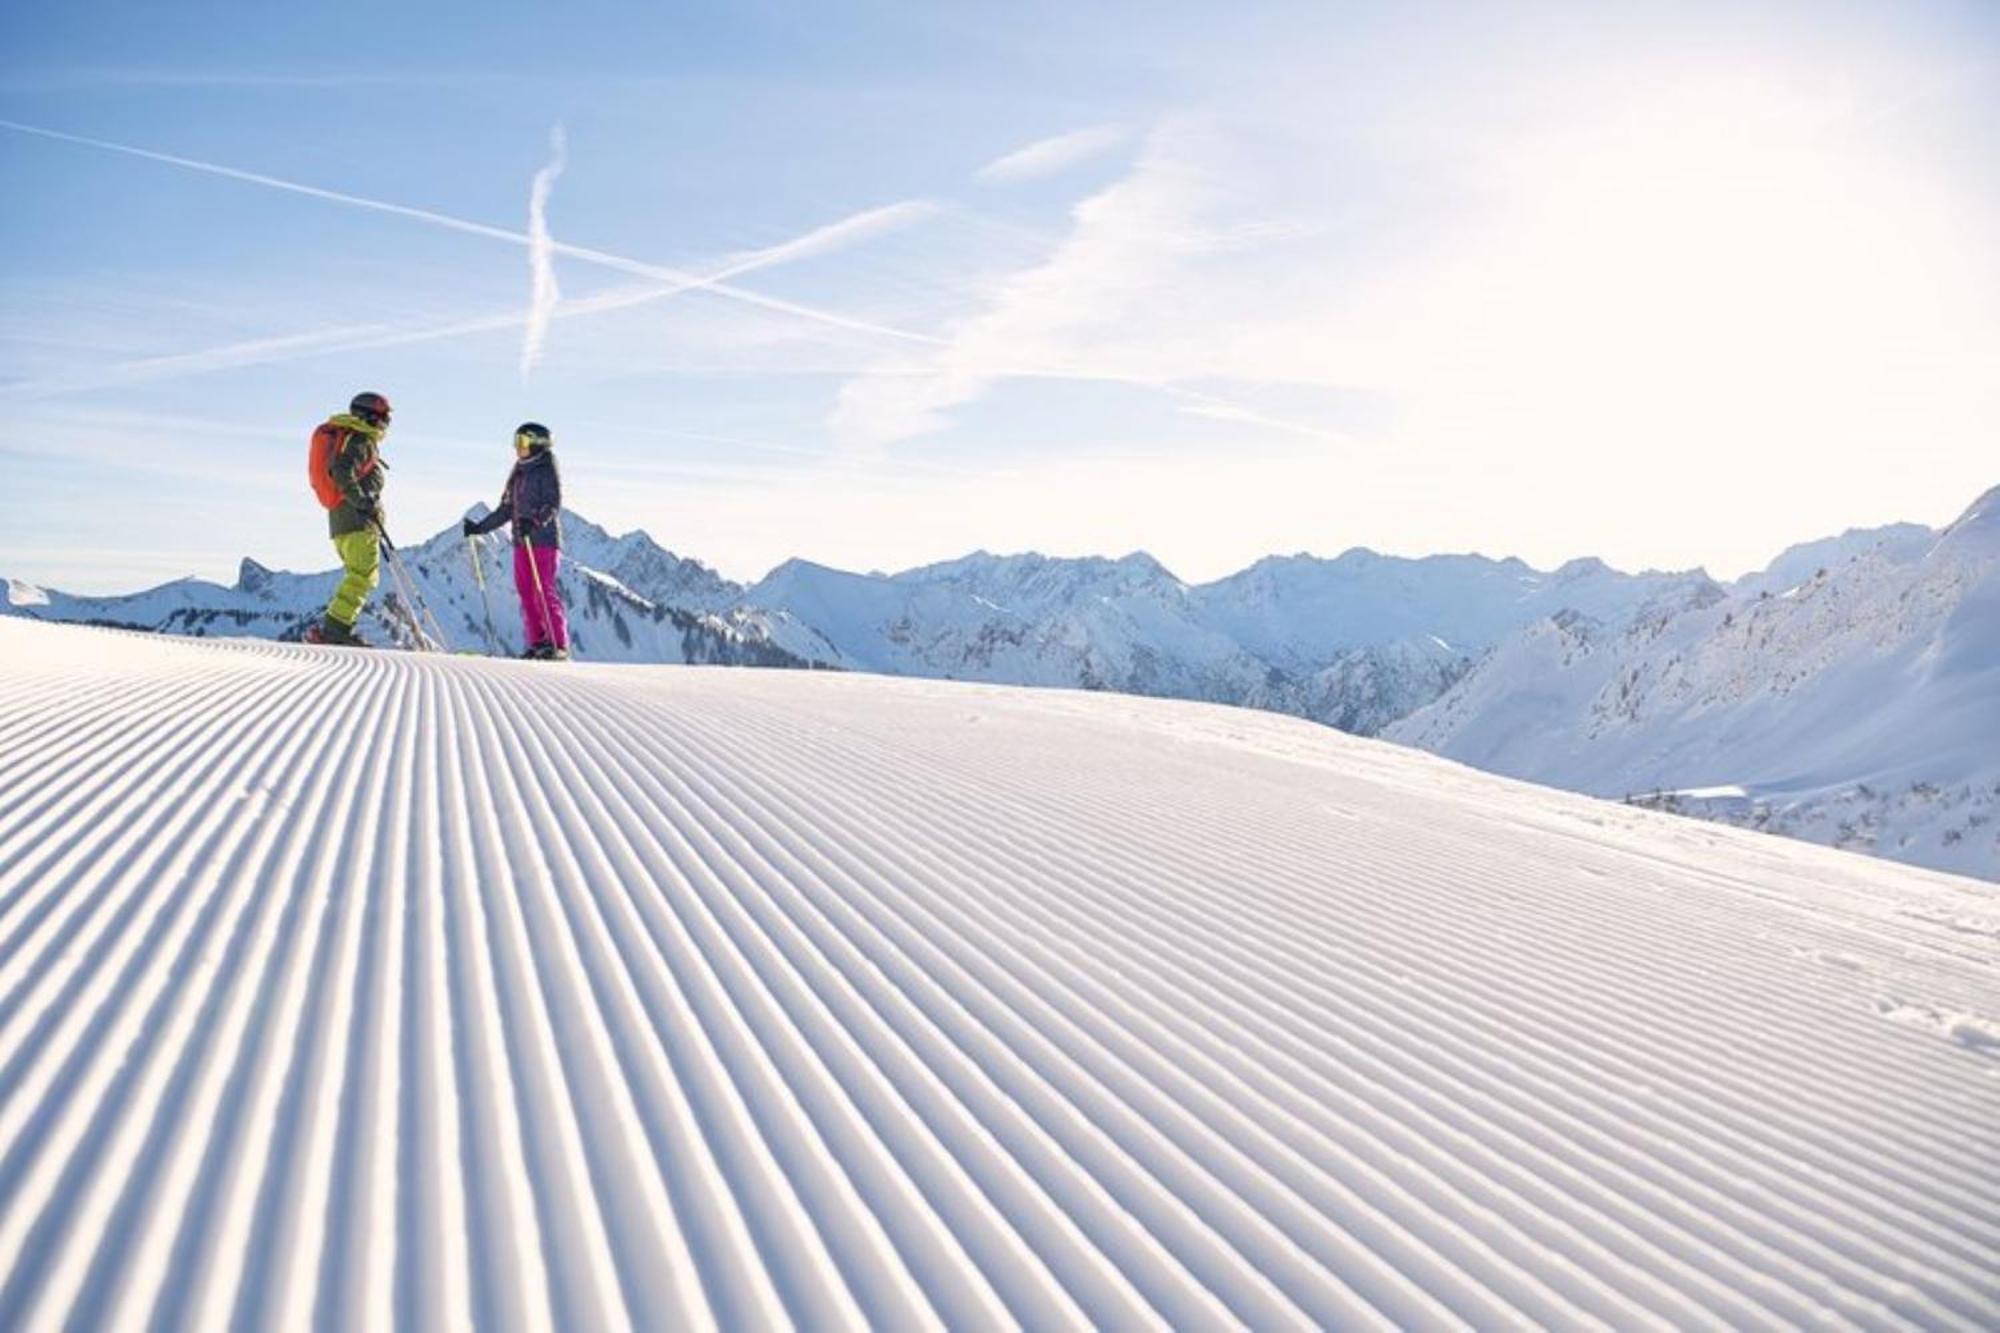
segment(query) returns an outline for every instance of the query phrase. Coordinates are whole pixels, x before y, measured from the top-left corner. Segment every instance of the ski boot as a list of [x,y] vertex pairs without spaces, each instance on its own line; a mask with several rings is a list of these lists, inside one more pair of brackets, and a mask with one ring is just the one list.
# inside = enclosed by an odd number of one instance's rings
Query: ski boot
[[367,642],[354,632],[353,628],[339,621],[330,615],[326,615],[319,624],[309,626],[301,636],[303,642],[329,646],[368,647]]

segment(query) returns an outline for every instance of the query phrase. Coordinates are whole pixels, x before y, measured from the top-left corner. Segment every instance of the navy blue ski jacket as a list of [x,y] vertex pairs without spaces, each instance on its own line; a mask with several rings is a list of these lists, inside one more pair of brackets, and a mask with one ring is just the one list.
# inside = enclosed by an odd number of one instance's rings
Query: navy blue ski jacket
[[562,502],[561,481],[553,450],[540,448],[513,466],[496,509],[473,525],[472,531],[479,534],[491,532],[502,524],[511,522],[513,542],[517,545],[530,540],[537,548],[560,549],[562,545],[560,514]]

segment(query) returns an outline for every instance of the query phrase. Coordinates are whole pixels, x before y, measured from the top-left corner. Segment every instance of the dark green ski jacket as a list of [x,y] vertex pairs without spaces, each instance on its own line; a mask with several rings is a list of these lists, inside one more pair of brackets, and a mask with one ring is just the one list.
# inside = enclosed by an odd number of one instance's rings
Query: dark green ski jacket
[[381,429],[349,414],[339,414],[329,420],[346,432],[329,463],[329,471],[342,496],[342,502],[329,511],[330,536],[337,537],[367,529],[383,522],[381,503],[387,465],[380,456]]

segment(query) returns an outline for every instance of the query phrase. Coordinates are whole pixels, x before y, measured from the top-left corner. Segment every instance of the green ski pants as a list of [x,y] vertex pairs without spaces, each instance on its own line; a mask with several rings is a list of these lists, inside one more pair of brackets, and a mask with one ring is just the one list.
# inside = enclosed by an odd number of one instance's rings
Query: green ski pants
[[379,536],[372,528],[335,536],[333,542],[344,566],[344,575],[327,608],[327,615],[351,628],[355,623],[367,598],[379,582],[381,558]]

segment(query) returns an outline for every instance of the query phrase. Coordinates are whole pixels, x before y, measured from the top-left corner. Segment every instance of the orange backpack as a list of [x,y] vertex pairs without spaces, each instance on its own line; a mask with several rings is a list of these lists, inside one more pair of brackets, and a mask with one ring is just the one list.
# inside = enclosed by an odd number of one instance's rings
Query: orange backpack
[[[329,421],[318,426],[311,437],[308,465],[309,479],[315,494],[324,508],[331,510],[337,508],[345,499],[332,474],[332,463],[345,443],[349,429]],[[363,470],[363,474],[373,469],[373,460]]]

